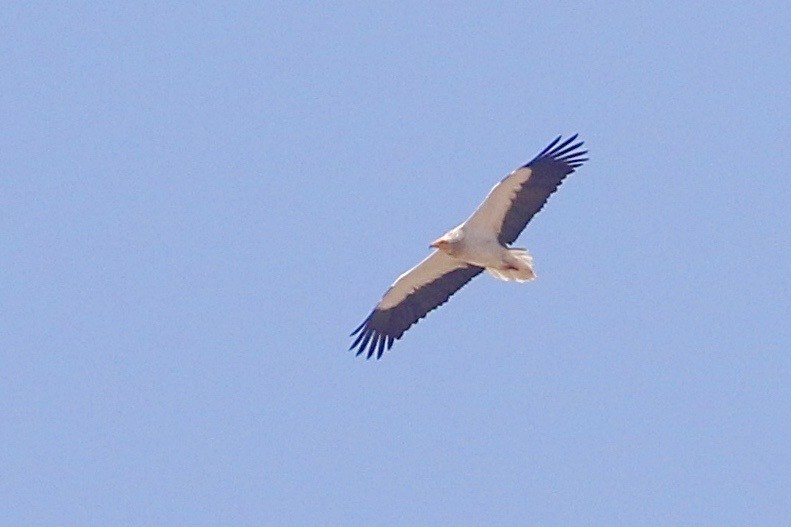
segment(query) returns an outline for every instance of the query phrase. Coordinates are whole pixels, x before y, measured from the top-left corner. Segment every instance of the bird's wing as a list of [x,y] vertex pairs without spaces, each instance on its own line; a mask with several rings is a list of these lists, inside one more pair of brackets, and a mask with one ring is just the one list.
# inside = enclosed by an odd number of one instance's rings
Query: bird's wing
[[583,145],[582,141],[573,144],[578,135],[574,135],[560,144],[561,137],[557,138],[530,162],[511,173],[493,187],[483,202],[464,224],[467,229],[496,233],[498,241],[503,244],[513,243],[534,215],[541,210],[550,195],[555,192],[565,177],[585,162],[587,151],[578,149]]
[[482,267],[474,266],[455,259],[441,251],[437,250],[417,265],[400,276],[387,291],[372,312],[352,334],[357,336],[350,349],[357,348],[357,356],[367,350],[367,359],[375,354],[379,359],[386,348],[390,349],[394,341],[400,338],[406,330],[429,312],[443,304],[457,291],[474,277],[483,271]]

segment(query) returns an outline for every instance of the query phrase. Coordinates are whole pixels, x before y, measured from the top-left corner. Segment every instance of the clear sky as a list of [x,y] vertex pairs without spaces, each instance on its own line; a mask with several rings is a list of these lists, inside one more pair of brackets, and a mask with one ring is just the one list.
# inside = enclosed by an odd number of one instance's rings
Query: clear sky
[[[786,2],[550,2],[492,4],[340,2],[331,8],[289,3],[10,3],[0,14],[0,525],[409,525],[668,526],[779,525],[791,518],[791,245],[789,180],[791,125],[791,9]],[[591,160],[562,186],[517,242],[535,256],[538,281],[518,286],[482,275],[412,329],[379,361],[366,361],[348,352],[349,336],[394,278],[428,254],[429,242],[467,217],[493,184],[562,133],[585,138]]]

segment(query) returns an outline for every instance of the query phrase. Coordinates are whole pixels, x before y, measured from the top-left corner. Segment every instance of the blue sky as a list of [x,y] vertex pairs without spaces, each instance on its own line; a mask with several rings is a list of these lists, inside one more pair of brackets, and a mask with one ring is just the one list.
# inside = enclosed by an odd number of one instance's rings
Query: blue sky
[[[777,525],[791,517],[791,382],[789,190],[791,11],[785,2],[605,3],[341,3],[329,8],[296,3],[74,4],[44,3],[3,6],[0,45],[0,257],[4,265],[0,285],[0,523],[10,525]],[[407,333],[381,361],[364,361],[347,352],[349,336],[394,278],[426,255],[428,242],[465,218],[498,179],[533,156],[556,135],[578,132],[586,141],[591,160],[567,181],[519,239],[535,256],[538,281],[520,286],[481,276]]]

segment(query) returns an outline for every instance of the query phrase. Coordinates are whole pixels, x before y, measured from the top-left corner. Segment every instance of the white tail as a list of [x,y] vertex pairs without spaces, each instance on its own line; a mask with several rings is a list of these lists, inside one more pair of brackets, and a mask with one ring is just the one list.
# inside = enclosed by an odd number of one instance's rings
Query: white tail
[[536,275],[533,269],[533,259],[526,249],[513,248],[508,250],[509,256],[509,260],[503,268],[486,267],[486,271],[496,278],[506,281],[510,281],[525,282],[534,280]]

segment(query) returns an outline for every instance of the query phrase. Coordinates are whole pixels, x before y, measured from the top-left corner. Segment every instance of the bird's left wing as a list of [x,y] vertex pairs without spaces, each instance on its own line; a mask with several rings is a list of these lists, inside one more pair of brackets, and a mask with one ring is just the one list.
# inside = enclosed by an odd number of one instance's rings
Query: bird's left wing
[[394,341],[400,338],[406,330],[429,312],[443,304],[458,290],[474,277],[483,271],[482,267],[474,266],[455,259],[441,251],[437,250],[417,265],[400,276],[387,291],[372,312],[352,334],[357,336],[349,350],[356,348],[358,356],[367,350],[367,358],[371,358],[375,353],[377,358],[381,357],[385,349],[390,349]]
[[587,151],[581,150],[582,141],[572,144],[577,138],[576,134],[561,143],[559,136],[530,162],[511,173],[494,186],[484,201],[465,223],[465,227],[470,229],[495,233],[500,243],[505,244],[513,243],[534,215],[541,210],[551,194],[555,192],[565,177],[585,162]]

